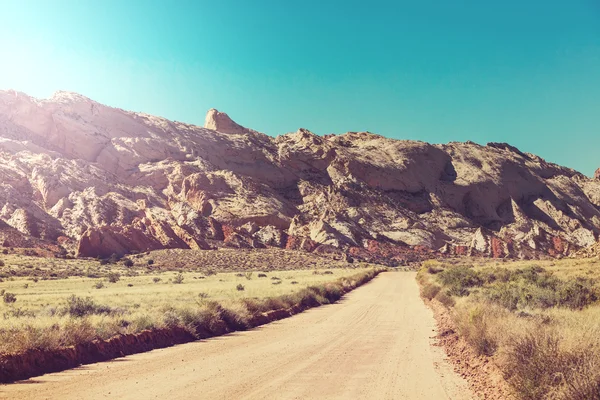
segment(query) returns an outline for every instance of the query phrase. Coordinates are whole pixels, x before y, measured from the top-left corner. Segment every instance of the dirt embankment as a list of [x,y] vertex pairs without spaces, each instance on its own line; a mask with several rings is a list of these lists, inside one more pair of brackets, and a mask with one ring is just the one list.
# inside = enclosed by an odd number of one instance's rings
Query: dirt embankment
[[456,328],[449,311],[445,306],[435,299],[431,300],[423,299],[433,311],[439,333],[436,337],[437,341],[436,345],[442,347],[445,351],[453,365],[455,371],[463,377],[469,384],[473,392],[478,394],[483,400],[504,400],[513,399],[510,388],[503,378],[501,372],[489,357],[483,356],[478,356],[470,346],[459,335]]
[[[53,372],[57,372],[76,367],[80,365],[94,363],[143,352],[221,335],[232,332],[256,327],[297,314],[309,308],[316,307],[322,305],[312,297],[304,297],[296,304],[290,308],[273,310],[256,314],[245,324],[241,324],[233,318],[224,313],[204,326],[197,326],[195,332],[191,332],[179,327],[173,328],[148,330],[135,334],[119,335],[107,340],[95,340],[91,342],[56,350],[31,350],[22,354],[10,355],[0,357],[0,383],[8,383]],[[344,294],[368,282],[383,270],[377,270],[373,273],[365,274],[361,279],[340,285],[327,284],[321,293],[327,302],[335,302]]]

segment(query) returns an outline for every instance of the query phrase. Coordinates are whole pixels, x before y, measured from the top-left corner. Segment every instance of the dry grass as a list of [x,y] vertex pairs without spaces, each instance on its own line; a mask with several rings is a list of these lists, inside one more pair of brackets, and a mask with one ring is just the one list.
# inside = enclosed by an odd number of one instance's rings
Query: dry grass
[[0,302],[0,355],[21,353],[29,349],[56,349],[96,339],[107,339],[117,334],[135,333],[148,329],[182,327],[197,336],[209,331],[222,322],[235,329],[246,329],[251,318],[261,312],[290,307],[297,304],[316,305],[333,301],[346,289],[355,285],[372,274],[373,268],[366,265],[356,268],[284,271],[256,270],[257,274],[249,272],[245,265],[230,265],[229,271],[240,270],[246,273],[217,273],[215,264],[192,271],[179,270],[169,271],[158,270],[146,263],[134,263],[134,267],[125,267],[122,263],[101,265],[98,260],[59,260],[9,255],[1,257],[5,264],[2,271],[10,271],[0,283],[0,292],[14,294],[16,301],[12,303]]
[[441,288],[435,296],[451,296],[452,302],[444,303],[450,308],[459,333],[477,353],[491,358],[499,367],[519,399],[600,399],[600,314],[599,293],[600,265],[595,259],[585,260],[527,261],[499,263],[493,260],[485,262],[469,260],[451,265],[432,261],[427,263],[418,274],[422,289],[431,294],[431,287],[438,284]]

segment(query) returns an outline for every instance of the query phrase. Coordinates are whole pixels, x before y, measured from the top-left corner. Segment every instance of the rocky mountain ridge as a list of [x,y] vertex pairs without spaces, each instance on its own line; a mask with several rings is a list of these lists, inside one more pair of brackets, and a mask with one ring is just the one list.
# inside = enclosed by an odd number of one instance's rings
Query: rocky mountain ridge
[[526,258],[569,255],[596,244],[600,230],[600,182],[501,142],[482,146],[471,142],[436,145],[414,141],[394,140],[364,131],[320,137],[304,129],[274,138],[238,125],[223,112],[209,110],[204,128],[157,117],[108,107],[75,93],[59,92],[48,100],[39,100],[15,91],[0,91],[0,244],[17,247],[67,248],[81,256],[99,257],[164,248],[278,247],[397,262],[434,253]]

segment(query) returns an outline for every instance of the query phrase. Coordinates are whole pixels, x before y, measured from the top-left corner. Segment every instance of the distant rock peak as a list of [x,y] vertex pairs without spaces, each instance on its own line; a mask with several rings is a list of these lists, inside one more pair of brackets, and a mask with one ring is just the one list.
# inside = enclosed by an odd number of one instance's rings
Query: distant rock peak
[[49,100],[55,102],[61,103],[84,102],[93,102],[92,100],[80,94],[73,92],[59,90],[54,93]]
[[232,134],[242,134],[251,133],[251,130],[242,126],[238,124],[229,117],[226,113],[218,111],[217,109],[211,108],[207,113],[205,121],[204,128],[213,130],[218,132]]

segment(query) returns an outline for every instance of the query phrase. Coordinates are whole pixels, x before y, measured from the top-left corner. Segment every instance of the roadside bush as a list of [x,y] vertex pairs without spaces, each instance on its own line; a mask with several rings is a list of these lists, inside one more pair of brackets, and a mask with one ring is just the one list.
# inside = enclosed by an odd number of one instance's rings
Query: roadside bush
[[506,377],[509,382],[519,396],[525,399],[541,399],[545,397],[556,378],[557,366],[559,359],[558,338],[547,330],[538,327],[537,333],[529,332],[523,336],[513,338],[507,351]]
[[466,307],[457,310],[455,321],[460,334],[474,349],[478,355],[483,355],[490,356],[494,354],[498,347],[497,341],[493,334],[494,333],[490,321],[495,310],[492,306],[476,305],[478,306]]
[[425,284],[421,286],[421,295],[425,298],[429,300],[431,300],[440,292],[441,288],[439,285],[432,284],[428,283]]
[[469,294],[469,289],[473,287],[482,285],[482,280],[474,269],[466,266],[457,266],[448,268],[438,274],[439,280],[448,290],[448,294],[458,296],[465,296]]
[[439,291],[435,296],[435,300],[436,299],[446,307],[449,308],[454,307],[455,303],[455,300],[450,296],[444,292],[443,291]]

